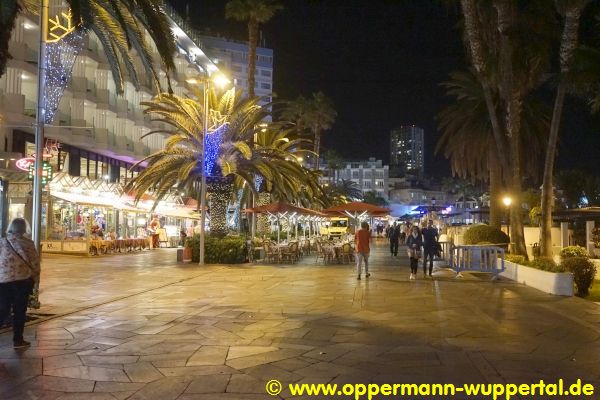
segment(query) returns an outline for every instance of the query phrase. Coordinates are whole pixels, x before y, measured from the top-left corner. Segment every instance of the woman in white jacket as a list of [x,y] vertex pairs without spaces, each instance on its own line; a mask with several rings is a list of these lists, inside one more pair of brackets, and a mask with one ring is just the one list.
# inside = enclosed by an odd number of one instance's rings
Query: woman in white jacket
[[15,218],[9,226],[6,238],[0,238],[0,321],[6,320],[12,308],[13,316],[13,343],[15,348],[23,348],[31,344],[23,339],[24,327],[29,296],[32,292],[35,282],[39,281],[40,269],[40,259],[33,242],[24,236],[27,231],[27,222],[22,218]]

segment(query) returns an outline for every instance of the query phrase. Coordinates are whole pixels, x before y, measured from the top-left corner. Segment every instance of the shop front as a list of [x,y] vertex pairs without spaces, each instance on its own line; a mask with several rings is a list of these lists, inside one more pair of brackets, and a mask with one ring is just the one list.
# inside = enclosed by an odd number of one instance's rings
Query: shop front
[[[110,253],[122,253],[143,250],[152,247],[152,235],[156,236],[155,246],[169,247],[181,245],[181,233],[199,219],[198,214],[178,197],[169,198],[154,207],[154,199],[146,195],[142,201],[135,203],[133,197],[124,193],[120,183],[111,183],[105,180],[92,180],[86,177],[73,177],[65,173],[59,173],[45,186],[42,198],[42,215],[41,248],[44,253],[53,253],[91,255]],[[31,222],[31,182],[26,179],[13,179],[9,187],[8,194],[3,204],[7,206],[7,221],[20,216]],[[152,220],[156,221],[154,226],[150,227]]]

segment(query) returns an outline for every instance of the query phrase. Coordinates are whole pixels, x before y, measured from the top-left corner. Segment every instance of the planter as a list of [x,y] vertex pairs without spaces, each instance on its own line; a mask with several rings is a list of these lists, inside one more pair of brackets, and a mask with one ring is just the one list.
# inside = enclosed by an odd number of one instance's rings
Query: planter
[[184,247],[183,250],[183,262],[191,262],[192,260],[192,248],[190,247]]
[[[505,270],[498,275],[515,281],[553,295],[570,296],[574,296],[574,290],[573,277],[572,273],[567,272],[563,273],[556,273],[545,271],[511,262],[504,260]],[[499,258],[498,263],[502,261]]]

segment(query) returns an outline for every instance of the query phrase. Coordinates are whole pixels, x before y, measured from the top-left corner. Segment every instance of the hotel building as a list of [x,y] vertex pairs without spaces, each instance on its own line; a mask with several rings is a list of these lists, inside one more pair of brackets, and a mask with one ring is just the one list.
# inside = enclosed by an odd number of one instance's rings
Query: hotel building
[[[163,126],[144,114],[140,102],[149,100],[157,93],[145,82],[137,90],[131,80],[125,79],[123,95],[117,96],[109,63],[97,38],[91,31],[71,46],[64,46],[60,65],[73,63],[71,76],[66,72],[53,81],[48,81],[47,97],[58,102],[53,119],[45,128],[46,152],[54,177],[46,188],[43,226],[48,226],[45,236],[50,237],[54,228],[51,223],[61,225],[64,232],[88,228],[77,226],[82,214],[93,215],[105,214],[106,230],[116,231],[119,236],[135,236],[146,218],[124,217],[125,209],[137,210],[130,205],[108,209],[109,201],[96,201],[104,195],[108,197],[122,195],[122,185],[139,173],[139,168],[131,168],[138,160],[164,147],[165,137],[158,134],[143,137],[149,132]],[[30,157],[34,152],[34,130],[36,110],[39,34],[38,16],[22,14],[17,19],[9,44],[9,50],[12,57],[8,62],[6,73],[0,79],[0,176],[4,202],[0,206],[3,232],[7,221],[16,216],[29,217],[31,183],[27,178],[27,173],[17,169],[28,163],[16,165],[19,159]],[[199,46],[199,37],[168,6],[166,10],[177,42],[176,69],[171,76],[171,85],[175,94],[184,96],[198,77],[219,70]],[[147,35],[147,40],[154,58],[154,67],[159,72],[161,86],[166,89],[167,79],[154,44]],[[49,16],[67,22],[67,9],[60,1],[51,0]],[[184,202],[173,199],[172,210]],[[138,70],[142,70],[140,60],[135,60]],[[54,193],[66,193],[62,198]],[[55,208],[60,203],[64,209]],[[79,46],[78,55],[73,57]]]

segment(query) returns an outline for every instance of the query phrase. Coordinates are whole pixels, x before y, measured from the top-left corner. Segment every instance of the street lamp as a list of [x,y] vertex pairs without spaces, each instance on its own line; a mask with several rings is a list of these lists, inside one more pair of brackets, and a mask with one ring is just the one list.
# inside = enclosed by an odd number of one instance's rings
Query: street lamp
[[206,145],[206,138],[208,134],[208,130],[209,126],[208,121],[210,115],[209,108],[208,94],[210,89],[210,85],[211,81],[221,88],[228,84],[230,82],[226,77],[221,74],[217,74],[212,76],[207,76],[203,79],[204,91],[204,124],[201,157],[201,182],[200,205],[201,219],[199,249],[199,265],[204,265],[205,247],[205,234],[206,212],[206,182],[205,159],[206,155],[205,151]]
[[509,244],[510,242],[510,205],[512,204],[512,200],[510,196],[505,196],[502,200],[504,205],[506,206],[507,226],[507,235],[509,239]]

